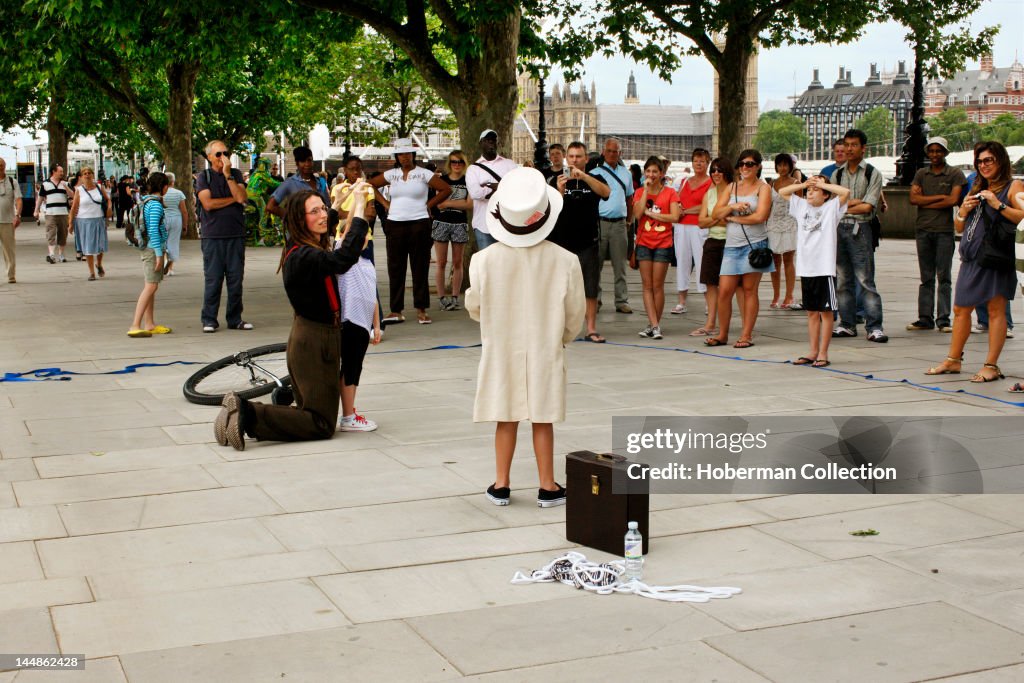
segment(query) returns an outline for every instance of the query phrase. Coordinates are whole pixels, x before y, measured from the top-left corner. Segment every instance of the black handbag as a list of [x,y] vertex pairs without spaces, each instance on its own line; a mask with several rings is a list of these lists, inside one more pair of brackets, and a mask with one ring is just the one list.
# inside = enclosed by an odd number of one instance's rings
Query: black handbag
[[[751,267],[760,270],[769,267],[773,261],[773,254],[770,248],[762,247],[758,248],[754,248],[749,238],[744,225],[739,224],[743,233],[745,238],[752,250],[748,255],[748,261]],[[734,193],[734,200],[738,201],[738,196]]]
[[982,219],[985,223],[985,231],[978,256],[977,261],[982,268],[1004,272],[1015,272],[1015,248],[1014,243],[1015,231],[1004,234],[999,228],[1003,221],[993,224],[984,208],[980,208],[983,214]]
[[748,261],[751,267],[760,270],[769,267],[773,261],[773,253],[770,248],[764,247],[754,248],[746,232],[745,227],[741,225],[741,228],[751,250],[748,256]]

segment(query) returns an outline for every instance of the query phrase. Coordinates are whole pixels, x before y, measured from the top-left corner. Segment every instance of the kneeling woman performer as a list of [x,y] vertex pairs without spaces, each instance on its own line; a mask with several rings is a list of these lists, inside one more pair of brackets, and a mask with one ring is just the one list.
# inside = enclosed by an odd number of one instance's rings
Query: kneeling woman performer
[[331,438],[335,432],[339,406],[339,369],[341,332],[336,284],[336,276],[345,272],[357,262],[364,246],[368,226],[364,219],[365,192],[356,192],[351,214],[356,218],[338,250],[332,250],[327,208],[318,194],[308,190],[290,195],[284,205],[284,229],[289,238],[283,250],[279,270],[283,272],[284,287],[295,314],[287,346],[287,364],[295,397],[295,406],[278,406],[246,401],[231,393],[225,396],[222,410],[214,424],[215,437],[221,445],[245,450],[245,435],[260,440],[299,441]]

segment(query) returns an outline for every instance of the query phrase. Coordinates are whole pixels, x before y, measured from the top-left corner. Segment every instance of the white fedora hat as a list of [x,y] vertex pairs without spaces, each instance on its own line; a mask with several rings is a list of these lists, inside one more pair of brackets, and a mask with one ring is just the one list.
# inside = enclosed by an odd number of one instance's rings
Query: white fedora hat
[[418,151],[409,138],[396,139],[394,150],[394,154],[412,153],[414,154]]
[[489,231],[495,239],[509,246],[521,248],[534,246],[545,239],[552,231],[563,206],[563,197],[556,189],[546,184],[543,175],[535,169],[523,167],[508,172],[500,182],[497,189],[488,202],[486,222]]

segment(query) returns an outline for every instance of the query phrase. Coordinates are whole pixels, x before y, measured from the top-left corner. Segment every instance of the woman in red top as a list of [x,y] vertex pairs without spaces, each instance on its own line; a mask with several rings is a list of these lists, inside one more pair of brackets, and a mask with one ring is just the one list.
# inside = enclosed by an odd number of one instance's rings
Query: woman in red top
[[682,211],[677,193],[663,184],[664,173],[661,160],[656,155],[648,158],[644,168],[645,182],[633,195],[632,216],[638,223],[635,252],[642,280],[644,305],[650,324],[638,334],[645,338],[662,339],[660,321],[664,307],[664,285],[668,268],[673,256],[673,232],[672,223],[678,221]]
[[[682,213],[681,222],[674,225],[674,246],[676,255],[678,304],[669,312],[676,315],[686,313],[687,309],[686,304],[692,271],[698,274],[698,293],[706,295],[707,287],[699,281],[703,251],[703,243],[708,231],[700,229],[698,224],[703,198],[713,183],[706,171],[711,160],[709,152],[702,148],[695,148],[691,154],[691,158],[694,174],[688,178],[683,178],[680,182],[678,191]],[[711,303],[709,299],[706,303],[710,307]]]

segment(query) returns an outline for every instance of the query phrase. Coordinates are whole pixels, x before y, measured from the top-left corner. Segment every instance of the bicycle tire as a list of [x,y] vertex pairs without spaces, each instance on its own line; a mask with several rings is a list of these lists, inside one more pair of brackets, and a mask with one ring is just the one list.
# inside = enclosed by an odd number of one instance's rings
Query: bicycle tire
[[248,400],[270,393],[279,385],[268,376],[262,375],[253,379],[248,370],[238,360],[243,357],[260,361],[273,373],[275,369],[282,370],[283,374],[277,375],[283,386],[290,386],[290,377],[287,373],[285,357],[286,343],[278,343],[253,348],[222,358],[203,367],[187,379],[183,386],[184,397],[190,402],[201,405],[220,405],[225,394],[233,390],[240,398]]

